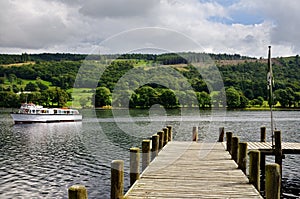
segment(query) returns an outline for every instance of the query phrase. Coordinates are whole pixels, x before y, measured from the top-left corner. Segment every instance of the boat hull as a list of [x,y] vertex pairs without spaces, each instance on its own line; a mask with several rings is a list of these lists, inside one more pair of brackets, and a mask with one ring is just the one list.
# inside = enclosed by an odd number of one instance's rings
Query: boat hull
[[42,123],[59,122],[71,122],[82,121],[82,115],[62,115],[42,114],[23,114],[13,113],[11,115],[13,119],[15,124],[20,123]]

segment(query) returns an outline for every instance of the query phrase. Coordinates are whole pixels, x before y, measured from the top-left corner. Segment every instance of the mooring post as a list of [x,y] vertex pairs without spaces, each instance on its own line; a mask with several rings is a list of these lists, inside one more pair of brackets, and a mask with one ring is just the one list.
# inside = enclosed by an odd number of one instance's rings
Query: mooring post
[[130,184],[131,186],[136,182],[134,181],[138,180],[140,175],[139,171],[140,153],[139,154],[140,150],[140,149],[135,147],[131,148],[130,149]]
[[164,134],[164,132],[163,131],[160,131],[156,133],[159,135],[159,151],[163,148]]
[[232,150],[231,156],[232,154],[232,158],[237,164],[238,156],[238,152],[239,138],[237,137],[232,137],[232,143],[231,148],[232,146],[231,150]]
[[85,186],[83,185],[74,185],[70,187],[69,186],[68,193],[68,199],[88,199],[87,190]]
[[124,161],[122,160],[113,160],[111,164],[111,199],[123,199],[124,193]]
[[224,127],[220,127],[219,130],[219,138],[218,142],[223,142],[224,140]]
[[280,165],[275,163],[276,164],[270,164],[266,165],[266,178],[265,189],[265,193],[266,199],[280,199],[281,180],[280,167]]
[[164,128],[162,129],[164,133],[163,146],[165,146],[168,142],[168,136],[169,138],[168,133],[168,128]]
[[239,142],[238,152],[239,156],[238,154],[238,168],[242,170],[245,175],[246,175],[247,158],[247,142],[241,142],[240,144]]
[[231,145],[232,141],[231,143],[233,134],[232,132],[226,132],[226,150],[229,151],[230,155],[231,153]]
[[193,127],[192,136],[192,140],[196,142],[198,141],[198,127]]
[[151,160],[152,160],[158,155],[159,147],[159,135],[155,134],[152,136],[152,147],[151,152],[152,150]]
[[261,152],[260,155],[260,162],[261,178],[261,190],[264,190],[265,188],[265,171],[266,161],[266,157],[265,153]]
[[168,125],[167,127],[168,129],[168,141],[172,141],[172,126]]
[[282,152],[281,139],[281,131],[276,131],[274,132],[275,142],[275,150],[274,148],[275,156],[275,163],[277,163],[280,167],[280,174],[282,174],[282,162],[283,156]]
[[146,167],[150,164],[150,140],[143,140],[142,143],[142,171],[144,171]]
[[254,185],[253,186],[258,190],[259,193],[260,189],[260,151],[258,150],[253,150],[249,152],[249,183]]
[[261,136],[261,142],[266,142],[266,127],[262,127],[260,128]]
[[[265,177],[265,169],[266,161],[266,157],[265,153],[261,152],[260,155],[260,161],[261,177],[261,188],[259,189],[264,190],[265,188],[265,183],[264,185]],[[262,127],[260,128],[261,136],[260,142],[266,142],[266,127]]]

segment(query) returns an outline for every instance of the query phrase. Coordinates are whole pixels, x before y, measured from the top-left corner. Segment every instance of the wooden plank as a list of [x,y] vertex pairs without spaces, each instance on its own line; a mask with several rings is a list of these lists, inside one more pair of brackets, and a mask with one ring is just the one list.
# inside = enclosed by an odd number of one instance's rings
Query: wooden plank
[[[248,150],[260,150],[261,152],[268,153],[272,154],[272,143],[270,142],[247,142],[248,144]],[[283,142],[282,145],[282,150],[283,154],[300,154],[300,143]]]
[[262,198],[256,189],[249,183],[248,179],[241,170],[237,169],[237,166],[227,151],[225,151],[224,144],[219,143],[173,142],[168,143],[154,160],[150,164],[141,175],[141,177],[130,189],[124,197],[133,199],[138,198]]

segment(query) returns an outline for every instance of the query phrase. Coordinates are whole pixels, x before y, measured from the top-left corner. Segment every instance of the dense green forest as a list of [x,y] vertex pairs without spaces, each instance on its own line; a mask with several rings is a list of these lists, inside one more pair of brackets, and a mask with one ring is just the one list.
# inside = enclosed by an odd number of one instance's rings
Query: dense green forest
[[[28,101],[47,106],[69,106],[71,101],[78,101],[77,106],[86,107],[104,107],[104,106],[142,108],[148,108],[155,104],[160,104],[167,108],[198,106],[202,108],[219,107],[239,108],[267,106],[268,95],[266,74],[268,69],[266,60],[253,58],[239,55],[195,53],[139,54],[107,55],[102,56],[96,55],[62,54],[52,54],[48,53],[40,54],[28,54],[24,53],[20,55],[12,55],[0,54],[0,107],[17,107],[23,102]],[[272,58],[275,82],[274,95],[274,105],[281,107],[299,107],[300,95],[300,66],[299,55],[291,57]],[[205,66],[201,66],[201,70],[193,63],[211,63]],[[219,90],[223,84],[224,82],[225,89]],[[218,78],[220,74],[222,82]]]

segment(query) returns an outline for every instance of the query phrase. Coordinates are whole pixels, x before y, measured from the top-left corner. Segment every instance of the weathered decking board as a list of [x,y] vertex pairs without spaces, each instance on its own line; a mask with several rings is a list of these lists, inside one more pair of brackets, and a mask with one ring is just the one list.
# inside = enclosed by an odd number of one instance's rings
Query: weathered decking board
[[[248,150],[260,150],[264,152],[271,152],[272,148],[272,143],[270,142],[247,142],[248,144]],[[281,144],[283,154],[300,154],[300,143],[284,142],[283,141],[282,146]]]
[[256,189],[252,185],[248,183],[248,179],[241,170],[237,169],[236,163],[232,160],[229,154],[221,143],[208,143],[186,142],[178,142],[174,141],[168,143],[154,160],[150,164],[142,174],[140,179],[134,184],[126,194],[125,197],[130,199],[139,198],[262,198]]

